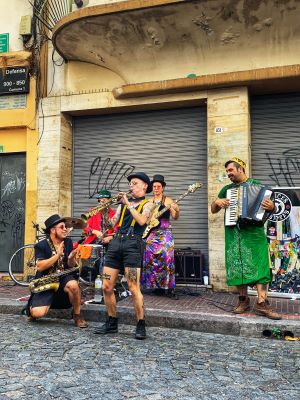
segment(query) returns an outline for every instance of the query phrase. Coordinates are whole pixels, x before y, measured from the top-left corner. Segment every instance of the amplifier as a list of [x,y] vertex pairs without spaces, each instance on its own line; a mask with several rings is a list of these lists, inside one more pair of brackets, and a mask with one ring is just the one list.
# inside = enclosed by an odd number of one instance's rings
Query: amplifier
[[175,249],[175,274],[177,283],[193,283],[193,282],[202,284],[203,280],[203,270],[204,264],[203,255],[200,250],[184,249]]

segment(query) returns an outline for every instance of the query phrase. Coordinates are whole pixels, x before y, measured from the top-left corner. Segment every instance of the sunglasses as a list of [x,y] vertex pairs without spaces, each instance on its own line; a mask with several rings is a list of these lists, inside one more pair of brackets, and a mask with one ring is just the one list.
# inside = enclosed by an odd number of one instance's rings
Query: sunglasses
[[64,230],[68,228],[64,225],[59,225],[54,228],[59,229]]

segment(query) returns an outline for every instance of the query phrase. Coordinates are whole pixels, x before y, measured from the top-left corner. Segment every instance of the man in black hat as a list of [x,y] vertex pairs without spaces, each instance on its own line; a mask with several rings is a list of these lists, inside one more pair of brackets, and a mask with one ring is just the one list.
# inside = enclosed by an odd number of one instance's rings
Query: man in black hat
[[144,246],[142,239],[142,235],[146,226],[150,219],[152,207],[144,195],[151,192],[151,183],[149,178],[144,172],[139,172],[131,174],[127,177],[133,198],[128,199],[126,193],[121,193],[121,200],[123,204],[119,205],[116,213],[111,222],[119,225],[118,232],[110,244],[105,259],[104,274],[110,275],[110,279],[103,280],[103,292],[108,316],[104,325],[95,330],[95,333],[102,334],[114,333],[118,331],[118,320],[116,316],[116,301],[114,293],[114,288],[118,277],[119,271],[124,269],[125,275],[127,279],[129,289],[132,295],[137,321],[135,336],[136,339],[146,339],[146,334],[144,312],[143,296],[140,289],[140,278]]
[[[72,240],[67,238],[68,230],[65,224],[65,219],[60,217],[58,214],[54,214],[45,221],[45,227],[46,239],[35,244],[35,255],[37,272],[36,279],[44,277],[76,266],[76,262],[77,250],[73,250]],[[73,318],[76,326],[80,328],[84,328],[88,326],[80,313],[80,305],[81,295],[79,286],[77,281],[71,273],[60,277],[58,290],[52,289],[32,294],[28,302],[27,311],[30,320],[43,317],[47,314],[50,308],[60,309],[73,307]]]

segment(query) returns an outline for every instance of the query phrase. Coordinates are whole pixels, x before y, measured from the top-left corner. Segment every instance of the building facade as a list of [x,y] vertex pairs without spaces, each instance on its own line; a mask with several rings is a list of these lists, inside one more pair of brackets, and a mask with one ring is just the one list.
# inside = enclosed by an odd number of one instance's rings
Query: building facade
[[175,199],[185,192],[190,184],[199,181],[204,185],[199,191],[186,197],[181,204],[181,218],[174,225],[175,247],[201,250],[209,270],[210,282],[216,290],[226,290],[225,279],[223,218],[221,214],[211,215],[209,206],[227,180],[224,170],[224,162],[235,154],[247,162],[248,173],[268,184],[284,185],[289,179],[294,186],[299,184],[298,135],[300,116],[300,56],[298,51],[300,36],[297,24],[300,7],[299,1],[265,1],[261,2],[198,0],[189,1],[173,0],[88,1],[84,0],[69,7],[59,18],[48,16],[49,42],[47,69],[47,95],[39,102],[39,134],[37,176],[37,221],[41,223],[52,213],[77,217],[95,204],[95,193],[104,187],[115,192],[126,189],[126,176],[134,170],[147,172],[151,176],[157,173],[165,175],[168,195]]
[[13,0],[6,5],[5,10],[1,15],[0,50],[1,87],[0,92],[0,196],[0,273],[7,272],[9,259],[14,251],[26,242],[33,242],[35,237],[31,221],[36,221],[37,193],[37,177],[38,133],[36,127],[37,114],[36,109],[36,81],[32,73],[32,52],[26,46],[32,35],[25,37],[19,34],[22,18],[27,15],[27,21],[32,19],[32,7],[26,2]]

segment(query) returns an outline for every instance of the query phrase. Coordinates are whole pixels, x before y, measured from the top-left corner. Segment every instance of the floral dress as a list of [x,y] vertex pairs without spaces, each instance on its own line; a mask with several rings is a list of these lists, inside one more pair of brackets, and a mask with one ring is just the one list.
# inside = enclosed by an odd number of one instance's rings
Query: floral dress
[[[175,274],[174,251],[174,241],[172,235],[170,220],[170,211],[165,212],[163,217],[160,221],[160,225],[152,231],[149,235],[146,242],[146,246],[143,259],[143,268],[141,278],[141,286],[145,289],[171,289],[175,288]],[[165,204],[161,204],[159,209],[163,208]]]

